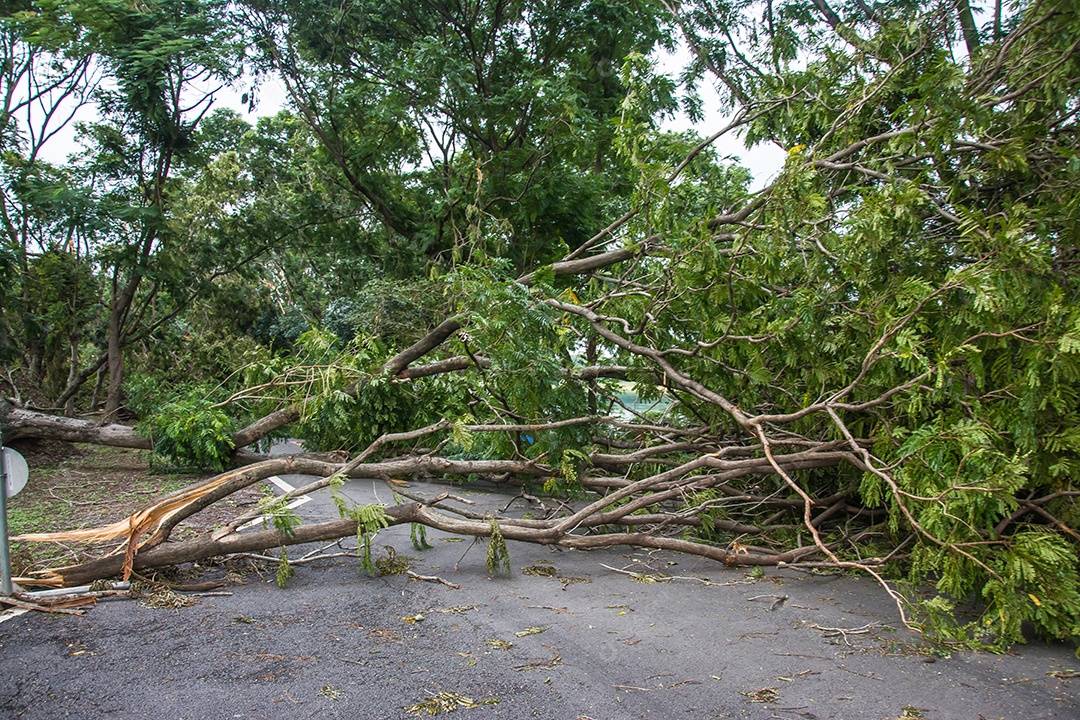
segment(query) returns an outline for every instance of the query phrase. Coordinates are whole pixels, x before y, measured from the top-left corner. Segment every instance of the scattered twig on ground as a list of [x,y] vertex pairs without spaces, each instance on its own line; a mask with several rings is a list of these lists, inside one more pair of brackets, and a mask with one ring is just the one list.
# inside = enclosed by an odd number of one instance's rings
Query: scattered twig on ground
[[524,606],[528,609],[543,609],[552,611],[559,614],[574,614],[565,607],[545,606],[540,606],[531,605],[527,606]]
[[12,597],[0,597],[0,603],[10,605],[15,607],[47,613],[74,615],[81,615],[85,614],[85,610],[75,610],[66,608],[58,607],[32,602],[28,602],[16,599]]
[[883,627],[883,626],[873,623],[856,628],[838,628],[826,627],[815,624],[809,626],[821,632],[824,637],[842,637],[847,645],[847,636],[854,635],[863,635],[871,633],[875,629]]
[[410,570],[406,570],[406,575],[413,579],[422,581],[442,584],[452,589],[459,589],[461,586],[454,583],[436,576],[421,575]]
[[775,611],[785,603],[790,597],[786,595],[774,595],[767,594],[763,595],[757,595],[746,599],[749,601],[754,601],[762,599],[772,599],[773,601],[767,611]]
[[513,666],[514,671],[519,671],[532,669],[549,668],[554,668],[563,664],[560,654],[555,654],[550,659],[537,661],[521,665]]

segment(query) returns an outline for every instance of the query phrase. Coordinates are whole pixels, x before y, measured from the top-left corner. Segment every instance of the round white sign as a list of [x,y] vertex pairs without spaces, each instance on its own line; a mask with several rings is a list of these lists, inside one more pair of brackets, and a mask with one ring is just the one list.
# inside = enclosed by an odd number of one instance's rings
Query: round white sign
[[28,477],[28,466],[24,458],[15,450],[5,447],[0,459],[3,463],[5,478],[5,493],[8,498],[15,495],[25,487]]

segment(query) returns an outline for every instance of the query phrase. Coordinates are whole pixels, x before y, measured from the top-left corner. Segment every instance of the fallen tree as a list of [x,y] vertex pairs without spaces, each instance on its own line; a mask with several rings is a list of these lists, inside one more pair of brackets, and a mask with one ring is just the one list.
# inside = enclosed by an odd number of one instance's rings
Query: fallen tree
[[[22,535],[15,540],[45,542],[122,542],[110,555],[78,565],[42,571],[34,577],[18,579],[23,583],[62,587],[84,584],[123,573],[125,579],[134,571],[196,561],[220,555],[347,537],[365,532],[355,517],[279,530],[237,534],[240,525],[283,507],[288,500],[321,489],[344,477],[384,478],[396,494],[410,494],[388,481],[405,476],[427,477],[469,474],[549,477],[558,470],[538,463],[515,461],[457,461],[431,456],[403,457],[381,462],[329,463],[296,456],[262,462],[224,474],[160,499],[121,521],[104,527],[55,533]],[[504,518],[496,521],[501,538],[581,549],[623,545],[671,549],[704,556],[735,566],[790,564],[820,551],[815,545],[782,551],[739,545],[734,550],[657,534],[652,526],[701,525],[700,508],[678,514],[638,514],[642,508],[671,504],[671,500],[715,488],[725,488],[732,503],[753,503],[772,509],[793,507],[793,501],[753,496],[734,491],[728,483],[770,469],[758,458],[727,458],[719,452],[637,481],[627,483],[580,509],[540,519]],[[316,475],[325,478],[296,489],[267,506],[248,512],[206,537],[177,543],[166,543],[173,528],[188,517],[243,488],[280,472]],[[445,494],[383,508],[387,525],[414,523],[457,534],[491,537],[494,519],[459,508],[438,508],[461,498]],[[776,463],[789,471],[833,465],[851,455],[835,448],[824,447],[773,457]],[[740,526],[717,519],[716,527],[750,536],[767,534],[771,527]],[[641,532],[616,533],[609,530],[622,524],[651,526]],[[815,503],[834,516],[842,496]],[[702,468],[710,471],[705,475],[693,474]],[[536,433],[544,426],[529,426]]]
[[[750,194],[744,174],[719,165],[701,141],[645,132],[635,121],[655,79],[645,58],[628,59],[621,150],[640,178],[636,205],[556,263],[522,274],[499,259],[459,265],[445,280],[455,313],[405,350],[386,359],[313,331],[296,366],[252,372],[262,378],[220,403],[200,405],[185,421],[233,411],[247,423],[219,436],[210,454],[221,460],[285,427],[317,449],[346,451],[347,461],[271,460],[227,473],[98,532],[30,538],[120,540],[113,555],[42,573],[36,581],[63,585],[216,555],[376,532],[378,524],[414,523],[451,532],[580,548],[620,545],[658,547],[703,555],[731,565],[823,565],[869,572],[889,590],[906,622],[928,623],[951,639],[1020,641],[1025,621],[1054,639],[1080,637],[1080,508],[1077,385],[1080,380],[1080,309],[1074,261],[1080,215],[1075,90],[1080,74],[1077,13],[1064,3],[1034,2],[993,28],[985,44],[965,25],[966,57],[952,57],[958,15],[950,8],[861,12],[842,22],[821,3],[791,22],[799,47],[815,60],[800,70],[778,65],[794,40],[743,18],[775,44],[746,55],[729,35],[735,18],[708,2],[669,8],[699,56],[698,69],[717,74],[738,112],[723,134],[743,130],[751,140],[769,139],[788,151],[784,169],[770,186]],[[166,544],[174,523],[243,485],[281,470],[285,461],[323,479],[306,493],[339,477],[445,477],[510,484],[582,501],[540,519],[474,515],[448,497],[423,498],[326,523],[235,535],[250,513],[201,539]],[[148,444],[137,431],[47,420],[10,406],[3,411],[4,434]],[[935,584],[940,594],[926,615],[895,586],[900,581]],[[981,617],[963,628],[948,625],[951,602],[980,602]],[[625,378],[652,409],[624,402],[625,386],[613,378]]]

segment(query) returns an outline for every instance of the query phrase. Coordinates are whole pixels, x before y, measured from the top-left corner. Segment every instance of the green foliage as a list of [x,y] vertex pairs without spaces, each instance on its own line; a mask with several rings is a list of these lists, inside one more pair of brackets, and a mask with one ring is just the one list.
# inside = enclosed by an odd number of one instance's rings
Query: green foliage
[[428,542],[426,531],[426,526],[420,523],[410,523],[410,540],[415,550],[424,550],[431,549],[434,547]]
[[584,487],[580,481],[581,469],[590,463],[589,455],[580,450],[572,448],[563,449],[559,462],[559,468],[560,476],[553,476],[544,482],[543,489],[545,493],[576,498],[582,497],[586,494]]
[[475,435],[470,432],[466,426],[476,420],[470,415],[465,416],[453,422],[451,440],[462,450],[466,452],[472,450],[475,440]]
[[1012,536],[1004,551],[999,554],[993,567],[1001,576],[987,581],[981,594],[988,607],[982,615],[982,625],[1003,645],[1023,641],[1022,624],[1029,622],[1047,639],[1080,638],[1080,579],[1077,572],[1078,562],[1075,547],[1057,533],[1042,527],[1029,527]]
[[[263,520],[264,526],[270,524],[283,535],[290,538],[295,535],[295,529],[303,523],[302,519],[293,509],[288,507],[288,501],[284,496],[276,497],[271,491],[267,490],[267,494],[260,499],[258,508]],[[293,577],[296,572],[288,560],[286,546],[282,545],[280,549],[280,558],[276,573],[276,582],[281,589],[285,588],[289,579]]]
[[[423,378],[410,382],[402,382],[395,378],[369,375],[369,368],[385,359],[387,352],[375,339],[357,338],[343,347],[332,333],[312,329],[300,336],[298,347],[301,362],[284,370],[290,382],[289,397],[303,405],[303,416],[293,431],[313,450],[360,450],[384,434],[404,431],[435,422],[443,417],[459,415],[465,408],[459,379],[444,377]],[[267,366],[265,375],[273,376],[272,368]]]
[[383,346],[400,349],[419,340],[425,331],[442,320],[447,313],[444,283],[426,278],[398,279],[376,278],[366,281],[358,293],[335,297],[327,303],[322,318],[323,325],[344,343],[359,337],[376,338]]
[[568,483],[576,482],[580,479],[582,465],[587,465],[591,463],[588,455],[580,450],[572,449],[567,449],[562,454],[559,464],[559,468],[564,480]]
[[284,496],[276,497],[271,493],[259,500],[259,511],[263,519],[264,526],[269,523],[283,535],[292,538],[295,534],[295,528],[300,526],[304,521],[293,509],[288,507],[289,501]]
[[501,572],[507,575],[512,573],[508,549],[500,527],[496,519],[492,516],[489,520],[490,534],[487,546],[486,565],[489,574],[496,575]]
[[358,545],[362,547],[362,568],[370,574],[374,575],[374,570],[371,558],[371,543],[374,536],[379,530],[389,526],[389,518],[380,505],[374,504],[363,506],[354,507],[344,515],[356,520],[358,524],[357,539]]
[[688,494],[685,500],[686,508],[703,508],[697,512],[696,517],[701,521],[701,525],[691,531],[693,535],[707,542],[727,542],[730,538],[730,533],[720,530],[714,522],[718,519],[726,519],[727,515],[721,504],[716,502],[723,496],[718,490],[708,489]]
[[372,540],[379,531],[389,526],[390,518],[386,514],[382,505],[372,504],[360,506],[350,504],[348,500],[338,491],[345,478],[341,476],[335,476],[331,481],[331,488],[332,498],[339,513],[340,517],[355,520],[357,524],[357,539],[358,549],[361,554],[361,569],[373,577],[376,573],[376,568],[372,559]]
[[[22,323],[19,334],[31,353],[30,364],[36,367],[46,391],[59,392],[67,381],[71,363],[71,344],[75,344],[77,351],[81,338],[92,326],[100,293],[91,268],[85,260],[72,253],[56,249],[49,249],[29,261],[26,275],[23,279],[21,296],[15,301],[20,312]],[[19,277],[14,272],[10,277]]]
[[233,451],[232,436],[236,429],[235,423],[224,410],[214,405],[207,397],[203,388],[195,387],[180,392],[176,398],[156,408],[148,408],[153,397],[159,397],[160,387],[148,388],[137,382],[130,389],[143,413],[136,429],[153,440],[155,454],[180,468],[210,468],[221,472],[229,462]]
[[[387,549],[388,553],[386,557],[379,557],[374,562],[375,569],[380,576],[391,575],[404,575],[412,568],[415,561],[407,556],[401,556],[396,553],[393,548],[388,546]],[[418,616],[420,620],[423,616]]]
[[289,562],[287,556],[286,548],[282,545],[280,559],[276,573],[276,581],[280,589],[285,589],[287,582],[294,576],[295,571]]
[[[507,282],[508,262],[494,260],[482,266],[460,267],[448,280],[456,307],[469,318],[468,337],[456,339],[457,349],[461,354],[477,354],[479,347],[491,365],[465,388],[465,392],[490,398],[491,407],[469,403],[467,394],[457,412],[443,412],[444,417],[472,418],[479,422],[496,421],[501,417],[552,419],[582,416],[590,413],[587,389],[573,379],[574,349],[578,336],[568,320],[541,303],[526,287]],[[470,437],[461,429],[454,431],[455,449],[461,457],[503,457],[514,452],[529,457],[549,456],[561,459],[566,451],[576,451],[592,443],[588,426],[571,426],[537,433],[504,434],[484,433]],[[545,286],[540,292],[554,290]]]

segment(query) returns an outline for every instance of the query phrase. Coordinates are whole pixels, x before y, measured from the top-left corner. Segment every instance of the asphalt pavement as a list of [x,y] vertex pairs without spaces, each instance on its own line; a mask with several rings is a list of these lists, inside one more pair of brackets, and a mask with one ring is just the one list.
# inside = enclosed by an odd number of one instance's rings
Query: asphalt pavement
[[[632,550],[566,551],[510,541],[511,575],[488,575],[485,544],[428,530],[429,550],[413,550],[408,527],[394,527],[375,537],[376,557],[410,558],[413,572],[459,586],[395,575],[367,576],[355,558],[341,557],[298,567],[285,590],[276,585],[273,567],[257,572],[241,562],[206,569],[200,580],[227,579],[230,585],[188,607],[161,610],[130,599],[104,599],[81,617],[27,613],[0,622],[0,718],[260,719],[265,718],[405,718],[452,712],[460,719],[530,718],[612,720],[647,718],[841,719],[919,717],[942,720],[1080,718],[1080,663],[1072,646],[1034,642],[1004,654],[933,651],[900,626],[895,608],[880,587],[866,578],[769,569],[762,575],[668,552]],[[383,483],[350,480],[342,491],[359,503],[394,501]],[[307,521],[337,517],[327,490],[295,508]],[[510,497],[456,486],[448,488],[486,508],[504,508]],[[412,482],[412,491],[434,496],[447,486]],[[540,513],[531,501],[516,499],[510,511]],[[280,479],[296,487],[307,478],[286,475]],[[315,548],[289,548],[293,560]]]

